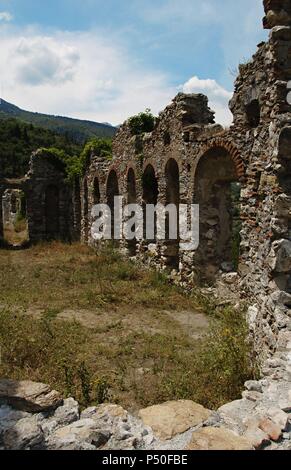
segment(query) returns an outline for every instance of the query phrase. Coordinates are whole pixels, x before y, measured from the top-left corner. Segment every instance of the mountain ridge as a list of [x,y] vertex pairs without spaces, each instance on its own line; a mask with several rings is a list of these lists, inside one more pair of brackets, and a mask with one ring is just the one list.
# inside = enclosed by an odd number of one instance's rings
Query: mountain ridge
[[77,119],[65,116],[53,115],[35,112],[26,111],[17,106],[2,99],[0,99],[0,119],[16,118],[23,121],[23,122],[44,128],[60,134],[66,135],[71,139],[80,144],[84,143],[88,140],[94,137],[103,137],[112,138],[115,134],[117,130],[114,126],[106,123],[98,123],[93,121]]

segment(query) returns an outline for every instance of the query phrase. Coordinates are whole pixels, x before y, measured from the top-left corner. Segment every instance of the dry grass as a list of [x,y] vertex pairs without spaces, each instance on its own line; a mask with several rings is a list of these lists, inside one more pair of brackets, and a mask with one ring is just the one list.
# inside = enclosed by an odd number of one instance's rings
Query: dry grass
[[4,227],[4,238],[6,242],[10,245],[22,245],[29,241],[27,222],[26,219],[18,219],[14,224],[10,223],[6,223]]
[[157,309],[196,309],[198,304],[192,299],[185,296],[183,292],[168,284],[166,277],[162,274],[141,269],[135,265],[122,259],[119,254],[109,249],[98,253],[85,246],[79,244],[67,245],[55,242],[50,244],[39,245],[24,251],[17,252],[0,250],[0,265],[1,269],[0,278],[0,304],[39,310],[54,309],[61,311],[67,309],[89,309],[97,312],[104,309],[113,312],[122,308],[133,314],[133,309],[153,309],[155,315]]
[[145,406],[170,399],[189,398],[213,407],[238,396],[243,382],[252,375],[246,342],[246,328],[242,317],[229,311],[220,312],[220,320],[211,326],[207,339],[197,339],[206,329],[207,322],[202,314],[203,310],[195,298],[187,296],[180,290],[168,284],[164,276],[152,271],[146,271],[120,258],[118,254],[110,250],[97,253],[79,244],[71,245],[52,243],[37,246],[21,252],[0,250],[0,340],[2,356],[0,375],[48,382],[66,395],[74,395],[84,406],[90,403],[98,403],[109,399],[133,410]]

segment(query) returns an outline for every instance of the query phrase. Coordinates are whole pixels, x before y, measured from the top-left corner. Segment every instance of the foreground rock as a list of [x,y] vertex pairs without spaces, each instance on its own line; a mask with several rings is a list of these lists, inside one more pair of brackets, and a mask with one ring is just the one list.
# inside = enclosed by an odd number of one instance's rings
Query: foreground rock
[[109,429],[101,429],[93,419],[83,419],[72,424],[61,428],[55,431],[49,438],[47,448],[53,450],[94,450],[107,443],[110,438],[111,434]]
[[41,446],[44,440],[44,435],[40,425],[34,420],[29,418],[24,418],[11,427],[6,430],[3,435],[3,440],[4,448],[8,450],[32,450],[37,448]]
[[191,441],[186,450],[206,451],[223,450],[236,450],[240,451],[253,450],[252,444],[245,438],[240,436],[229,430],[225,428],[220,428],[208,427],[193,433]]
[[12,406],[16,409],[29,412],[37,412],[53,410],[60,406],[63,402],[63,401],[59,393],[51,389],[48,385],[29,381],[23,381],[19,382],[2,378],[0,381],[0,404],[7,404]]
[[201,425],[210,417],[211,412],[202,406],[190,401],[182,400],[177,402],[172,401],[159,405],[153,406],[142,410],[138,413],[144,424],[151,427],[157,437],[165,440],[170,439],[177,435],[182,433],[197,425]]
[[[57,392],[51,392],[48,386],[26,382],[0,381],[10,385],[14,384],[13,388],[5,387],[5,404],[0,405],[0,449],[15,450],[176,450],[214,450],[287,449],[291,448],[291,413],[289,409],[289,385],[284,383],[265,380],[246,383],[247,390],[242,399],[226,404],[216,411],[210,411],[198,404],[188,400],[172,401],[140,410],[138,416],[134,416],[120,406],[113,404],[104,404],[86,409],[80,413],[79,404],[72,398],[62,400]],[[6,403],[16,403],[17,408],[13,407]],[[23,411],[29,409],[38,410],[33,412]],[[10,389],[13,396],[7,395]],[[49,400],[53,396],[59,399]],[[56,403],[61,403],[55,410]]]

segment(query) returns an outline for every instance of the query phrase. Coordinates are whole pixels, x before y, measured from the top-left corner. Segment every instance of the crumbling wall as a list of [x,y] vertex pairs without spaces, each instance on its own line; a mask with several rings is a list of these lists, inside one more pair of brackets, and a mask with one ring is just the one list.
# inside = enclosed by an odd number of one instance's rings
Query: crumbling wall
[[[131,176],[131,184],[135,189],[134,199],[141,207],[146,203],[160,203],[164,205],[170,203],[191,205],[195,200],[195,194],[202,179],[197,179],[198,166],[210,151],[219,164],[214,167],[211,163],[207,177],[212,173],[212,179],[205,181],[205,185],[215,182],[221,186],[230,182],[243,180],[245,167],[238,150],[222,127],[213,123],[214,114],[208,107],[208,99],[202,95],[187,95],[180,93],[158,118],[153,132],[143,135],[132,135],[128,121],[122,126],[113,142],[113,161],[93,157],[85,178],[88,186],[88,218],[94,204],[93,191],[93,182],[98,178],[100,193],[99,202],[107,203],[108,185],[108,177],[113,170],[117,176],[119,194],[124,197],[124,204],[132,202],[132,192],[129,186],[129,172]],[[222,263],[228,260],[228,254],[217,260],[217,253],[214,248],[216,240],[207,238],[210,256],[203,250],[198,263],[196,253],[181,249],[177,251],[178,242],[173,244],[167,240],[143,240],[136,243],[137,254],[146,262],[165,268],[175,268],[179,273],[181,282],[189,283],[195,274],[213,278],[220,268]],[[210,223],[207,232],[217,224],[213,222],[214,215],[209,214]],[[174,178],[177,179],[178,194],[173,196]],[[124,239],[120,245],[126,249],[129,245]],[[209,269],[210,260],[217,265]],[[218,232],[218,237],[221,241],[224,237]],[[87,237],[83,229],[83,241]],[[204,268],[196,271],[196,265]],[[224,164],[226,160],[228,164],[228,170]]]
[[65,241],[72,241],[75,237],[73,209],[73,191],[71,186],[66,181],[66,174],[60,163],[53,160],[50,155],[46,155],[42,150],[33,154],[31,158],[29,171],[27,175],[26,188],[27,186],[27,213],[30,241],[34,242],[57,239]]
[[[133,136],[128,121],[121,127],[114,140],[112,161],[99,159],[93,156],[84,180],[88,186],[87,217],[86,227],[91,226],[90,213],[94,204],[93,183],[97,177],[99,185],[99,202],[107,202],[109,173],[114,171],[117,176],[119,192],[127,203],[131,193],[129,186],[129,171],[134,182],[136,202],[142,205],[149,199],[165,204],[169,201],[169,177],[167,173],[170,163],[178,168],[179,204],[200,204],[200,248],[194,251],[182,250],[178,240],[173,245],[165,240],[138,241],[135,246],[135,254],[145,262],[170,271],[174,280],[184,286],[193,286],[199,280],[214,281],[224,272],[238,270],[239,280],[233,287],[250,306],[249,313],[250,328],[256,341],[257,350],[263,360],[277,351],[290,337],[291,280],[290,201],[291,180],[290,176],[291,108],[287,101],[287,83],[291,78],[291,54],[290,1],[265,1],[266,18],[264,22],[265,27],[272,26],[269,41],[259,45],[256,53],[248,63],[241,65],[230,107],[234,117],[232,126],[227,130],[214,123],[214,114],[208,107],[206,96],[179,94],[159,116],[153,132],[142,135]],[[232,226],[239,220],[240,225],[236,227],[239,252],[236,265],[233,253]],[[83,239],[93,243],[89,230],[82,228]],[[125,239],[119,243],[131,256],[132,251]],[[233,208],[232,184],[239,195]],[[149,179],[148,185],[155,194],[150,194],[144,184]],[[239,216],[233,216],[233,210],[239,211]]]

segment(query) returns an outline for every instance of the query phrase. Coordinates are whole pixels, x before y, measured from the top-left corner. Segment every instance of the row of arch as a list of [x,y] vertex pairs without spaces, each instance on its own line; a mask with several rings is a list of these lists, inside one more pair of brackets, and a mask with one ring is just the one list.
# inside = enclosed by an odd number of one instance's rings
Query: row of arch
[[[214,259],[218,256],[220,261],[231,261],[233,249],[231,245],[232,241],[234,202],[238,207],[238,188],[232,185],[238,185],[243,176],[243,165],[236,152],[220,146],[212,145],[203,155],[195,166],[194,191],[192,202],[200,205],[200,212],[201,250],[203,259]],[[174,204],[178,208],[181,198],[181,172],[176,159],[170,158],[166,164],[164,174],[163,200],[165,204]],[[148,204],[156,205],[159,199],[160,190],[158,177],[153,165],[149,162],[143,172],[141,180],[142,202],[144,207]],[[122,195],[116,170],[112,167],[108,174],[105,186],[105,193],[106,201],[111,209],[112,217],[114,217],[114,196]],[[126,175],[126,186],[125,193],[128,204],[137,203],[137,183],[136,174],[133,168],[129,168]],[[179,261],[179,232],[176,240],[167,240],[166,257],[170,266],[178,267]],[[99,178],[95,177],[92,187],[93,201],[95,205],[100,202],[101,195]],[[87,179],[84,183],[84,214],[88,224],[88,192]],[[177,209],[177,222],[179,228],[179,213]],[[131,251],[135,251],[135,246],[132,242]],[[236,192],[236,201],[232,200]],[[147,213],[144,209],[144,219]],[[202,240],[205,234],[207,239]]]

